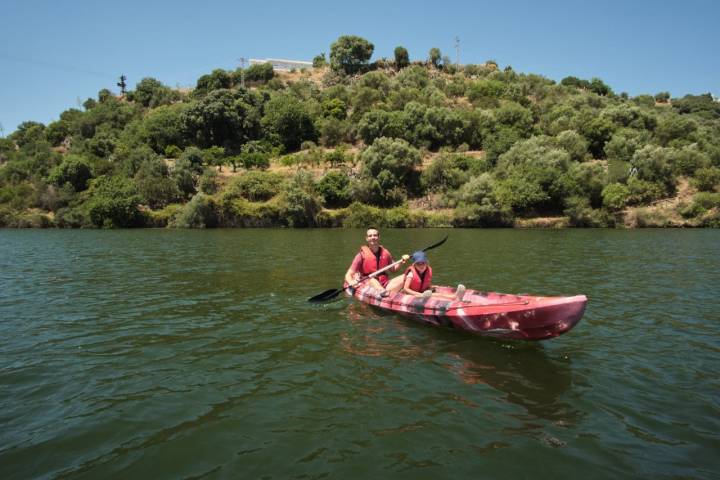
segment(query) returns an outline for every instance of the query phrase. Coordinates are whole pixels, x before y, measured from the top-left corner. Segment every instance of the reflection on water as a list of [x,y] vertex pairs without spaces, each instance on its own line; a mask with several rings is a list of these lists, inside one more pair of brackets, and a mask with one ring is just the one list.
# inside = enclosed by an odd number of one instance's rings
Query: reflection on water
[[[489,338],[480,338],[464,332],[449,331],[415,323],[410,319],[375,309],[367,305],[354,302],[348,306],[347,316],[353,328],[340,334],[343,350],[352,355],[401,360],[423,359],[431,361],[445,369],[458,381],[467,386],[484,385],[501,394],[498,398],[505,402],[521,407],[521,411],[510,414],[522,423],[521,429],[530,430],[543,428],[537,421],[548,421],[558,426],[573,426],[581,420],[584,413],[573,407],[566,398],[566,394],[573,384],[570,358],[557,359],[551,358],[540,343],[506,342]],[[478,402],[470,399],[463,399],[470,406],[478,407]],[[482,394],[483,400],[489,395]]]

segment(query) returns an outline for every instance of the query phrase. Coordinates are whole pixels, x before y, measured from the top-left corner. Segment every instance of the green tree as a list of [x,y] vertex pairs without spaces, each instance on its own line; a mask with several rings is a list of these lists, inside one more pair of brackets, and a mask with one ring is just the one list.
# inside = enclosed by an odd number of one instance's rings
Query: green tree
[[167,147],[174,145],[177,147],[183,147],[187,141],[187,133],[185,127],[185,122],[186,116],[192,105],[183,102],[171,105],[165,105],[152,109],[143,119],[140,127],[139,134],[142,141],[148,144],[156,153],[164,153]]
[[418,181],[415,167],[420,164],[421,160],[420,152],[408,144],[406,140],[381,137],[375,140],[373,144],[361,154],[363,184],[362,193],[371,202],[383,206],[391,206],[399,204],[404,198],[406,189],[414,190]]
[[442,57],[440,49],[434,47],[429,50],[429,52],[428,57],[430,62],[434,68],[439,68],[440,64],[440,61]]
[[153,108],[162,105],[169,104],[180,99],[180,94],[164,85],[159,81],[150,77],[148,77],[141,80],[137,85],[135,90],[128,93],[128,99],[139,103],[145,107]]
[[604,83],[601,79],[597,78],[592,78],[590,82],[589,89],[593,92],[599,95],[604,96],[612,94],[612,91],[610,87]]
[[555,140],[558,146],[564,149],[570,156],[571,160],[579,162],[583,161],[587,155],[588,151],[588,144],[584,137],[572,129],[560,132],[556,137]]
[[224,89],[228,89],[232,87],[234,82],[231,74],[225,70],[221,69],[215,69],[210,74],[202,75],[197,81],[194,94],[201,96],[215,90]]
[[27,121],[21,123],[13,133],[8,138],[16,143],[20,147],[30,143],[34,143],[44,138],[45,125],[41,123],[32,121]]
[[351,36],[340,36],[331,46],[330,59],[332,70],[341,71],[347,74],[354,74],[358,72],[366,66],[374,50],[374,45],[362,37],[349,35]]
[[421,184],[423,188],[430,191],[443,192],[455,190],[468,180],[469,175],[464,168],[464,159],[458,155],[444,153],[437,156],[428,167],[424,169],[421,175]]
[[394,51],[395,63],[397,69],[401,69],[407,67],[409,64],[409,56],[408,52],[406,48],[401,46],[397,46]]
[[618,183],[614,183],[605,187],[602,192],[603,206],[612,211],[616,211],[624,208],[628,201],[630,195],[630,191],[627,186]]
[[52,169],[48,177],[48,181],[58,186],[62,186],[67,183],[71,184],[76,193],[87,189],[89,180],[92,178],[92,170],[91,166],[86,159],[78,155],[71,154],[64,157],[61,163]]
[[558,180],[569,167],[570,155],[564,150],[556,147],[551,137],[538,136],[519,142],[499,157],[496,173],[499,180],[497,195],[502,204],[511,206],[516,213],[525,213],[535,210],[550,209],[559,210],[562,204],[562,189]]
[[322,68],[326,66],[327,64],[326,55],[324,51],[322,54],[316,55],[313,59],[313,68]]
[[351,199],[349,185],[350,187],[350,181],[348,177],[345,173],[337,171],[330,171],[321,178],[317,186],[317,190],[323,198],[326,206],[333,208],[344,207],[350,204]]
[[138,194],[134,184],[128,179],[121,177],[112,177],[102,176],[92,181],[89,191],[90,197],[86,204],[91,222],[98,227],[133,227],[142,226],[143,218],[138,206],[142,200]]
[[268,102],[265,107],[265,115],[262,120],[263,125],[269,133],[276,134],[288,152],[297,150],[302,142],[308,140],[317,142],[317,134],[313,120],[305,105],[293,96],[285,94],[275,94]]
[[267,62],[268,63],[256,64],[252,65],[246,70],[245,75],[245,79],[248,81],[258,82],[262,82],[266,83],[273,79],[275,75],[273,67],[271,63]]
[[182,114],[183,127],[189,137],[190,142],[204,148],[217,145],[230,149],[236,149],[248,140],[258,138],[260,122],[259,111],[248,102],[252,102],[252,98],[242,92],[220,89],[211,92],[198,101],[190,105]]
[[224,147],[212,146],[203,151],[202,155],[205,164],[212,166],[217,166],[219,171],[222,171],[222,166],[227,163]]
[[144,203],[154,209],[161,208],[180,199],[181,195],[177,182],[171,177],[168,167],[163,160],[156,158],[152,158],[142,164],[135,175],[134,180],[138,193]]

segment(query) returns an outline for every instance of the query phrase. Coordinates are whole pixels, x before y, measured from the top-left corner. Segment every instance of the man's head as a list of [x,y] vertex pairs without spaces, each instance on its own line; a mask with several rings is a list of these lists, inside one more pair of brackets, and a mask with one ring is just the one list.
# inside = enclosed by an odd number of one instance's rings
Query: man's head
[[369,228],[366,232],[366,241],[369,247],[374,248],[378,246],[379,244],[379,233],[377,229],[373,228]]

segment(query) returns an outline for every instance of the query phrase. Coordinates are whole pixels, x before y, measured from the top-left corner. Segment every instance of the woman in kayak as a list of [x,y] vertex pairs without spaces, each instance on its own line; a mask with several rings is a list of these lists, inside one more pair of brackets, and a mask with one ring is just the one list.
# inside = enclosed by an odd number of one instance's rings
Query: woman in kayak
[[[429,265],[428,259],[426,255],[423,251],[418,251],[412,254],[413,264],[407,268],[403,276],[404,280],[402,286],[403,293],[409,294],[414,296],[426,298],[433,296],[432,283],[432,269]],[[447,298],[455,300],[462,300],[465,292],[465,288],[461,283],[458,287],[454,296],[449,296],[441,294],[435,294],[436,297]],[[395,280],[394,278],[391,287],[395,286]]]

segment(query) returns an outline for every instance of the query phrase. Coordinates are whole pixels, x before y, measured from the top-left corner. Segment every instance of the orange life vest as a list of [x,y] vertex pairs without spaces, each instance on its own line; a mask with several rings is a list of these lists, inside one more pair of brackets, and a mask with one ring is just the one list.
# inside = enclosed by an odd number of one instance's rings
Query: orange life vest
[[[389,252],[381,246],[379,246],[378,255],[372,252],[368,246],[363,245],[360,250],[363,261],[361,265],[361,275],[366,276],[375,272],[392,263],[392,258]],[[384,286],[388,280],[387,274],[383,274],[376,276],[377,280]]]
[[406,269],[405,273],[405,277],[407,277],[407,274],[412,271],[413,274],[409,288],[417,292],[423,292],[431,287],[432,281],[432,268],[428,265],[423,275],[412,265]]

